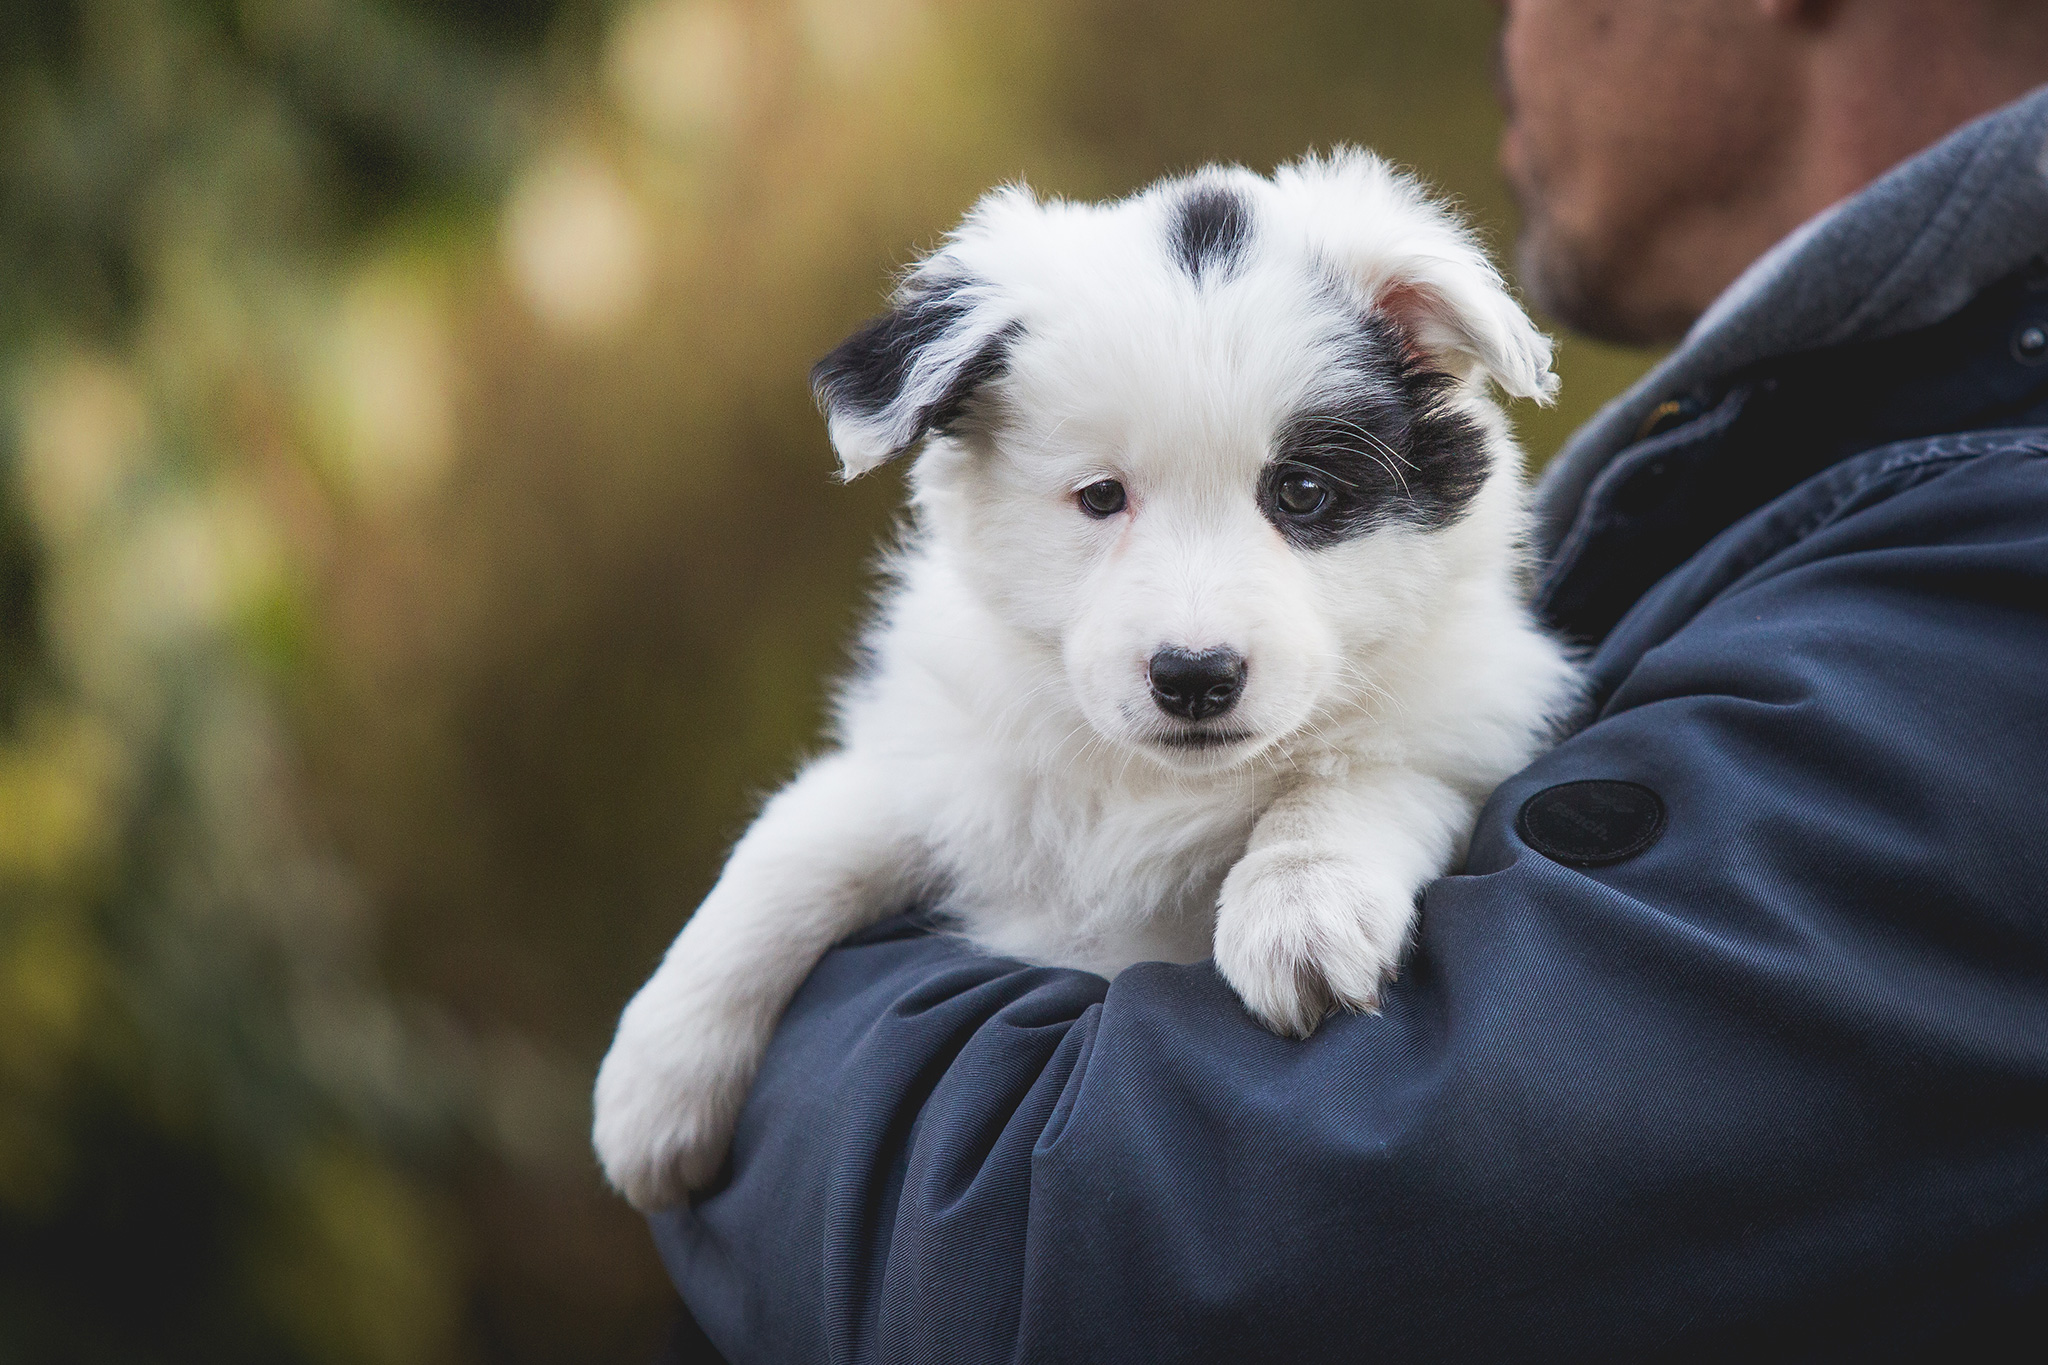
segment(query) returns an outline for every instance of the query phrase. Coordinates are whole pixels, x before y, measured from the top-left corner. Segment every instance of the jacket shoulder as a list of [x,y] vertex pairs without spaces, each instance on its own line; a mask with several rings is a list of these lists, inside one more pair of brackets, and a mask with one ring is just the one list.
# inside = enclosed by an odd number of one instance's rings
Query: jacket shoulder
[[[1608,684],[1720,599],[1806,566],[1882,548],[1900,553],[1952,544],[2009,545],[2011,556],[2048,565],[2048,426],[1958,433],[1891,443],[1840,462],[1734,524],[1647,593],[1604,640],[1591,667],[1597,679]],[[1889,571],[1897,565],[1869,560],[1872,572]]]

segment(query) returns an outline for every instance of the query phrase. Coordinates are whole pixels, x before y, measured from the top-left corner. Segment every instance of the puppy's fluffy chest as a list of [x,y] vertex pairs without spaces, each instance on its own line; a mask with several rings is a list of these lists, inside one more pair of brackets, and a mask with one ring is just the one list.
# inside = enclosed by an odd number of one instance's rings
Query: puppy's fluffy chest
[[1216,898],[1224,877],[1242,855],[1252,828],[1270,798],[1259,783],[1205,791],[1134,790],[1128,785],[1083,786],[1069,780],[1012,771],[978,778],[974,796],[937,813],[932,831],[933,853],[947,908],[970,938],[991,951],[1038,961],[1072,963],[1110,974],[1137,960],[1196,961],[1210,954]]
[[883,766],[905,822],[919,830],[924,892],[969,939],[995,953],[1113,973],[1137,961],[1197,962],[1211,953],[1219,888],[1244,853],[1256,821],[1279,799],[1305,782],[1341,776],[1378,736],[1369,716],[1354,712],[1250,765],[1204,775],[1170,771],[1101,742],[1077,708],[1055,704],[1063,682],[1056,647],[1007,629],[975,605],[973,591],[933,557],[911,548],[894,565],[899,589],[884,601],[866,645],[870,668],[842,697],[839,725],[844,749]]

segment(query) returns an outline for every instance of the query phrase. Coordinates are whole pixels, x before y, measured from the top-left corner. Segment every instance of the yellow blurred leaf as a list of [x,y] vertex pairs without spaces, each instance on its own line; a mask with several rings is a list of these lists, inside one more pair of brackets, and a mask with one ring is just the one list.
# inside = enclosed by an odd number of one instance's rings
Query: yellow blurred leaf
[[118,743],[102,728],[85,717],[42,717],[28,726],[23,741],[0,749],[0,883],[61,884],[91,868],[110,848],[118,826],[122,756]]
[[422,1365],[447,1358],[458,1327],[458,1275],[446,1223],[415,1188],[359,1150],[336,1145],[309,1155],[290,1191],[290,1204],[279,1209],[251,1271],[260,1297],[308,1359],[330,1365]]

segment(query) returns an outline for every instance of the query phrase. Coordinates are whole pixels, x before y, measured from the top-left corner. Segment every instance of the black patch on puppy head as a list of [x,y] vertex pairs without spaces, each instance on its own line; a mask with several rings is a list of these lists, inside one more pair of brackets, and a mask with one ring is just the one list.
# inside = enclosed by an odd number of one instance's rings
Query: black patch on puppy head
[[1226,275],[1236,267],[1248,242],[1252,227],[1251,207],[1239,193],[1216,185],[1193,189],[1182,202],[1172,230],[1172,244],[1176,260],[1189,276],[1199,281],[1206,269],[1214,269]]
[[952,365],[939,392],[927,395],[916,409],[891,414],[891,409],[906,401],[904,391],[923,354],[963,323],[974,309],[948,290],[935,290],[910,296],[898,308],[863,325],[811,369],[811,385],[820,405],[829,415],[843,410],[866,421],[888,421],[900,435],[893,454],[902,454],[929,432],[948,433],[964,414],[977,389],[1004,372],[1012,344],[1022,329],[1016,322],[1004,326]]
[[[1490,472],[1484,430],[1456,401],[1457,381],[1416,355],[1390,321],[1368,313],[1351,343],[1348,367],[1357,377],[1334,401],[1297,413],[1280,431],[1274,457],[1262,475],[1258,499],[1266,517],[1293,543],[1307,550],[1324,548],[1400,520],[1427,532],[1443,529],[1462,517]],[[1292,514],[1280,501],[1281,484],[1306,474],[1328,489],[1328,501],[1309,516]]]

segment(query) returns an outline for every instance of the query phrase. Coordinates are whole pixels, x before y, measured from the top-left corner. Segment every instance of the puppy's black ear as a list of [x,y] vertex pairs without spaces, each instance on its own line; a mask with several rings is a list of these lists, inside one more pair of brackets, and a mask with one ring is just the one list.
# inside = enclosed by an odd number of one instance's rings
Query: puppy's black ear
[[934,287],[927,285],[901,291],[895,309],[863,326],[813,367],[810,380],[846,478],[854,478],[911,449],[929,433],[947,431],[963,414],[979,388],[1002,373],[1020,326],[999,316],[970,286]]

